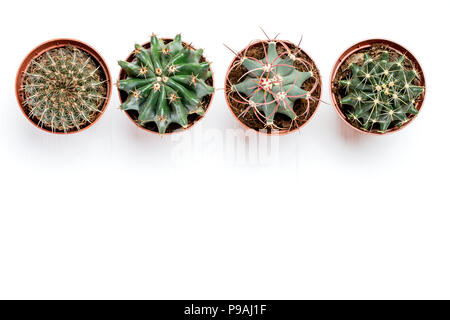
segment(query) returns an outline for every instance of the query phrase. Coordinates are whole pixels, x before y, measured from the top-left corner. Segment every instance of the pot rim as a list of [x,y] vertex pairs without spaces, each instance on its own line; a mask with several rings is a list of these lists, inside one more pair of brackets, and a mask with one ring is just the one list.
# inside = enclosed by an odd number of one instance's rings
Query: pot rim
[[[48,133],[67,135],[81,132],[93,126],[103,115],[106,111],[110,101],[112,89],[111,76],[108,66],[102,56],[91,46],[86,43],[76,39],[68,38],[57,38],[48,40],[38,45],[28,53],[22,61],[18,69],[15,80],[15,95],[21,111],[26,118],[36,127]],[[95,120],[79,130],[69,131],[70,132],[52,131],[40,126],[31,119],[26,113],[23,106],[23,99],[20,88],[23,80],[23,74],[28,68],[33,59],[51,50],[58,48],[69,46],[69,45],[84,51],[90,55],[100,66],[105,76],[107,90],[101,113],[98,116]]]
[[401,130],[408,126],[417,118],[419,114],[414,116],[405,124],[401,127],[394,127],[383,133],[374,131],[366,131],[352,125],[343,113],[338,104],[337,98],[333,92],[333,82],[340,67],[351,55],[363,49],[371,47],[373,44],[380,43],[386,45],[393,50],[400,54],[405,54],[408,59],[415,63],[418,68],[418,72],[422,75],[421,84],[424,88],[424,92],[422,94],[422,99],[417,102],[417,108],[420,112],[423,106],[425,100],[427,88],[426,87],[426,83],[425,74],[417,58],[408,49],[394,41],[382,38],[373,38],[357,42],[344,51],[343,52],[336,61],[330,75],[330,94],[333,106],[341,119],[350,127],[359,132],[370,135],[375,135],[377,136],[390,134]]
[[288,40],[281,40],[275,39],[265,40],[261,39],[250,42],[248,45],[238,52],[239,54],[243,52],[252,46],[264,42],[277,41],[292,45],[295,47],[300,49],[313,63],[317,71],[320,88],[321,92],[320,93],[319,101],[314,111],[311,115],[302,125],[295,129],[290,131],[286,131],[274,133],[270,133],[258,130],[250,127],[242,122],[236,115],[233,111],[230,104],[227,94],[228,78],[234,62],[239,58],[235,56],[229,65],[226,74],[225,78],[224,89],[225,99],[228,107],[231,113],[234,117],[245,129],[254,131],[260,134],[268,136],[282,136],[294,133],[298,131],[308,123],[309,123],[316,113],[322,101],[323,92],[322,83],[322,79],[319,68],[315,62],[307,52],[300,47]]
[[[147,132],[159,135],[160,136],[168,136],[173,134],[177,134],[185,132],[193,127],[204,118],[210,109],[216,92],[216,89],[214,85],[214,72],[212,69],[211,64],[209,70],[211,71],[212,87],[214,88],[214,92],[210,96],[210,100],[206,109],[203,115],[198,120],[193,122],[191,125],[186,128],[180,128],[175,131],[170,132],[162,134],[160,133],[141,126],[131,117],[127,110],[123,110],[129,119],[139,128]],[[123,69],[120,69],[119,75],[117,83],[121,80],[125,79],[126,75]],[[124,61],[130,62],[134,60],[134,54],[132,51]],[[124,102],[121,96],[121,91],[117,85],[117,89],[120,103],[123,104]],[[147,49],[151,42],[148,41],[140,45]],[[171,41],[175,38],[162,37],[164,38],[158,38],[164,41]],[[196,50],[196,48],[184,41],[182,41],[183,45],[190,47]],[[207,61],[205,55],[202,53],[202,57]]]

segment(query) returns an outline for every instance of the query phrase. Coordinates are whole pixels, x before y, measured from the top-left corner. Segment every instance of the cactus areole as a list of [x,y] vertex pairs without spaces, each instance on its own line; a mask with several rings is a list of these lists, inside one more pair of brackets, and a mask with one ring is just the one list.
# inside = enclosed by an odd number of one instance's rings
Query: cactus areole
[[319,72],[312,59],[297,46],[287,41],[275,40],[261,40],[250,44],[247,48],[237,53],[229,68],[225,85],[226,98],[231,110],[240,122],[249,128],[271,134],[281,134],[291,132],[301,127],[311,118],[318,106],[321,92],[321,82]]
[[382,134],[395,131],[405,126],[418,114],[424,98],[425,90],[425,79],[421,68],[416,59],[405,49],[394,43],[384,40],[373,41],[353,46],[341,63],[335,67],[332,77],[332,98],[342,117],[352,126],[363,132]]
[[160,134],[164,134],[188,128],[204,116],[205,112],[209,106],[214,92],[212,73],[209,62],[205,60],[202,49],[197,50],[183,42],[178,34],[173,40],[161,39],[152,34],[150,43],[143,45],[136,44],[133,54],[125,61],[119,61],[120,68],[122,68],[117,85],[120,92],[120,98],[122,102],[120,108],[125,111],[136,124],[143,128]]
[[20,105],[25,115],[38,127],[53,133],[72,133],[77,132],[91,125],[101,116],[107,105],[111,89],[111,85],[109,72],[102,58],[91,48],[85,44],[75,40],[67,39],[59,39],[44,43],[34,50],[26,57],[19,70],[16,81],[16,94]]

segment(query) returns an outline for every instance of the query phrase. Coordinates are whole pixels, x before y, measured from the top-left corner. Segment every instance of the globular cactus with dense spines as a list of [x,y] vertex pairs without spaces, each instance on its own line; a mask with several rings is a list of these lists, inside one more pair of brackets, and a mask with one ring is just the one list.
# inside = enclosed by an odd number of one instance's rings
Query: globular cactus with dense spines
[[156,123],[159,134],[164,134],[171,123],[175,123],[184,128],[188,128],[188,114],[203,115],[205,111],[202,101],[205,96],[210,95],[214,92],[214,88],[207,84],[207,79],[211,78],[210,63],[202,59],[203,49],[195,50],[191,47],[184,44],[181,39],[181,35],[177,35],[173,41],[166,43],[152,34],[149,50],[136,43],[134,52],[135,58],[133,62],[119,61],[119,65],[127,73],[127,78],[118,82],[118,88],[128,93],[128,98],[121,106],[121,110],[136,110],[139,115],[137,121],[139,125],[144,126],[151,122]]
[[[268,41],[263,41],[265,56],[263,59],[259,60],[244,55],[239,57],[239,64],[243,65],[248,71],[239,79],[237,84],[231,86],[231,92],[237,92],[242,101],[238,102],[248,104],[249,107],[243,112],[247,112],[251,107],[260,121],[264,123],[266,127],[271,127],[275,128],[274,122],[275,113],[283,114],[289,117],[292,121],[296,121],[299,117],[309,114],[310,100],[313,98],[311,93],[318,87],[319,82],[316,78],[312,89],[308,91],[302,88],[303,84],[314,75],[311,64],[295,55],[300,50],[292,51],[283,41],[273,40]],[[294,107],[295,101],[299,99],[305,99],[307,102],[307,109],[301,114],[296,114]],[[300,72],[293,64],[298,61],[305,66],[308,71],[304,72]],[[282,53],[277,53],[277,44],[281,45]],[[276,128],[277,129],[287,129],[285,128]]]
[[368,52],[364,56],[364,62],[360,65],[354,63],[350,65],[351,75],[350,79],[340,80],[340,86],[346,91],[347,95],[341,99],[341,103],[348,107],[344,109],[346,116],[354,125],[367,131],[375,131],[383,133],[395,127],[400,127],[409,121],[412,115],[416,115],[418,112],[416,105],[421,96],[425,88],[414,84],[420,76],[414,68],[405,68],[405,61],[406,57],[403,54],[396,59],[390,58],[389,52],[384,52],[377,58],[373,58]]
[[37,120],[37,125],[55,132],[65,132],[79,130],[95,120],[99,114],[106,98],[106,81],[99,67],[87,53],[74,47],[68,46],[48,51],[32,60],[28,69],[26,70],[22,88],[25,98],[25,105],[29,112],[28,116]]

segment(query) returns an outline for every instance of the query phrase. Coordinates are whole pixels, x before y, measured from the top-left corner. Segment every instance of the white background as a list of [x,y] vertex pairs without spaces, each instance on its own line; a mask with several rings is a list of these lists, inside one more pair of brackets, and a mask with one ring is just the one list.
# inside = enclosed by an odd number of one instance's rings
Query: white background
[[[443,1],[264,1],[64,1],[4,2],[0,22],[2,40],[0,89],[2,104],[0,110],[0,298],[100,298],[151,299],[178,298],[324,299],[338,298],[450,298],[449,133],[448,125],[449,63],[449,6]],[[298,132],[278,139],[278,151],[267,161],[239,160],[234,148],[225,148],[226,132],[240,127],[226,105],[222,90],[218,90],[209,113],[196,128],[175,137],[160,137],[140,130],[118,109],[119,101],[115,87],[106,113],[95,126],[77,135],[59,136],[42,132],[30,124],[20,112],[14,97],[14,76],[24,56],[41,42],[58,37],[77,38],[92,45],[103,55],[115,80],[119,71],[116,61],[127,57],[135,42],[144,43],[152,32],[168,38],[181,31],[185,40],[203,48],[213,64],[217,89],[222,88],[226,70],[233,56],[222,44],[241,50],[250,40],[264,37],[258,26],[262,26],[270,35],[296,42],[304,34],[303,48],[312,56],[322,73],[324,100],[329,102],[329,74],[340,53],[354,43],[372,37],[385,37],[406,46],[418,58],[426,74],[428,95],[418,119],[403,131],[382,137],[364,136],[345,126],[331,106],[322,103],[312,121]],[[246,144],[241,134],[236,147]]]

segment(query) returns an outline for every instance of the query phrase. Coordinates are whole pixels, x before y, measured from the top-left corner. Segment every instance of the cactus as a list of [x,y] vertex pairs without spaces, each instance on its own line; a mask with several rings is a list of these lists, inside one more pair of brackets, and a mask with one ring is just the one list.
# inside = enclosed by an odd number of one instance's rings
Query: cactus
[[188,114],[196,114],[202,116],[205,112],[202,101],[205,96],[210,95],[214,92],[214,88],[208,85],[206,81],[211,77],[210,64],[202,59],[203,49],[195,50],[189,46],[184,45],[181,39],[181,35],[177,35],[173,41],[166,43],[152,34],[149,50],[136,43],[134,54],[136,59],[132,62],[119,61],[119,65],[127,73],[127,78],[118,82],[118,88],[128,93],[128,98],[121,106],[121,110],[136,110],[139,115],[136,122],[142,127],[153,121],[156,125],[160,134],[164,134],[171,123],[175,123],[184,128],[188,128]]
[[415,85],[416,81],[419,77],[418,73],[415,69],[405,68],[405,61],[406,57],[403,54],[396,59],[390,58],[390,54],[385,51],[378,58],[374,58],[367,53],[364,56],[364,61],[362,65],[350,64],[351,78],[339,81],[341,88],[345,89],[347,95],[341,99],[341,104],[349,107],[344,109],[347,118],[355,125],[367,131],[377,131],[383,133],[395,127],[400,127],[409,121],[412,115],[417,115],[416,103],[424,91],[423,87]]
[[71,46],[50,50],[31,61],[30,66],[26,71],[22,88],[25,95],[25,104],[29,111],[29,117],[37,120],[37,125],[54,131],[65,132],[79,130],[96,119],[104,102],[106,94],[106,81],[99,67],[87,53]]
[[[236,92],[242,100],[238,103],[249,105],[241,115],[253,109],[258,119],[268,127],[279,129],[288,129],[286,128],[278,128],[274,123],[274,118],[276,113],[284,114],[290,118],[293,122],[309,113],[310,100],[315,99],[312,94],[319,84],[319,81],[314,76],[312,69],[312,65],[297,56],[297,54],[300,50],[298,47],[293,53],[289,48],[288,44],[282,41],[276,40],[270,40],[266,41],[262,41],[264,47],[265,57],[260,60],[246,56],[246,51],[239,59],[238,65],[244,66],[248,71],[239,79],[237,84],[231,86],[230,93]],[[301,114],[296,114],[294,107],[295,101],[299,99],[305,99],[307,102],[307,109]],[[309,92],[302,88],[304,82],[312,77],[315,78],[315,83]],[[294,64],[297,61],[309,71],[303,72],[299,71]],[[280,45],[282,51],[279,55],[276,45]]]

